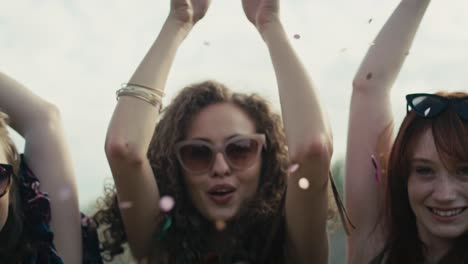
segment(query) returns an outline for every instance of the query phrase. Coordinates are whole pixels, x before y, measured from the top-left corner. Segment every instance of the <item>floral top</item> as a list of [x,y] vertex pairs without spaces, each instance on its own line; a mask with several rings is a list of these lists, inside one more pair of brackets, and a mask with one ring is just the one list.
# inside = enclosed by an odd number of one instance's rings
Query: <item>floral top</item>
[[[21,181],[20,191],[24,212],[25,230],[32,241],[37,242],[36,253],[28,257],[24,264],[63,264],[62,260],[57,254],[53,240],[54,235],[50,229],[51,212],[50,201],[48,195],[40,190],[40,182],[26,164],[22,156],[19,174]],[[88,264],[101,264],[102,260],[100,254],[96,230],[91,219],[81,213],[82,233],[83,263]]]

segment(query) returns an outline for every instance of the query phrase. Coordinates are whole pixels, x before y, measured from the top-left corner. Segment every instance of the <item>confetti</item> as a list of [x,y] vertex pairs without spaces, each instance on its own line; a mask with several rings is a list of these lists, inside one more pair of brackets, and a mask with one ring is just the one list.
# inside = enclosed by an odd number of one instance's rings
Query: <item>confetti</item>
[[347,48],[344,48],[340,49],[340,52],[343,53],[347,51]]
[[133,205],[133,203],[129,201],[123,201],[119,203],[119,208],[122,209],[128,209],[132,207]]
[[373,18],[370,18],[368,21],[369,25],[373,20]]
[[59,199],[62,200],[68,200],[71,196],[71,192],[70,188],[66,187],[65,187],[60,190],[58,196],[59,194]]
[[222,231],[225,230],[226,226],[226,225],[225,221],[221,220],[217,220],[216,222],[215,220],[215,226],[218,231]]
[[381,180],[381,170],[374,155],[371,155],[371,158],[373,166],[375,170],[375,179],[377,183],[378,181],[378,184]]
[[308,189],[310,185],[309,180],[305,178],[301,178],[299,181],[299,187],[304,190]]
[[299,167],[299,164],[295,164],[291,165],[288,169],[288,173],[291,174],[297,171]]
[[172,210],[175,204],[175,202],[173,198],[169,196],[166,195],[166,196],[161,197],[159,204],[160,208],[165,212],[168,212]]
[[295,34],[294,37],[295,39],[299,39],[302,37],[298,34]]
[[209,41],[205,41],[202,43],[206,46],[210,46],[210,42]]

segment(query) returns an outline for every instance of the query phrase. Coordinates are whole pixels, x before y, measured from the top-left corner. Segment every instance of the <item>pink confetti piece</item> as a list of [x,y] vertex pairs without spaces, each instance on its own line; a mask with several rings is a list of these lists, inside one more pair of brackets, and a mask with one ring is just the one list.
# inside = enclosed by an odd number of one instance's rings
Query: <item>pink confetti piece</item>
[[58,195],[60,200],[64,201],[69,199],[71,196],[71,192],[70,188],[66,187],[65,187],[60,190]]
[[119,208],[122,209],[128,209],[132,207],[133,205],[133,203],[129,201],[123,201],[119,203]]
[[375,170],[375,179],[377,183],[380,183],[382,177],[381,174],[381,170],[374,155],[371,155],[371,158],[373,166]]
[[292,174],[298,170],[299,166],[299,164],[295,164],[291,165],[288,169],[288,173],[291,174]]
[[166,196],[168,195],[161,197],[159,204],[160,207],[162,211],[167,212],[171,211],[173,208],[175,204],[175,203],[174,199],[170,196]]

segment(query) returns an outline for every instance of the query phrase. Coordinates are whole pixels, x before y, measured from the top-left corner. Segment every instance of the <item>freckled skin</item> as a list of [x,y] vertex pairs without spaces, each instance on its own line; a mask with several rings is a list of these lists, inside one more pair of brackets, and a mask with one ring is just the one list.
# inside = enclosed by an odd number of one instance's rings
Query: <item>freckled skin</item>
[[[424,242],[431,244],[435,241],[449,243],[461,235],[468,231],[468,210],[464,211],[451,221],[444,222],[437,219],[429,208],[448,209],[468,207],[468,173],[457,171],[457,168],[451,169],[447,169],[439,157],[433,138],[432,132],[429,129],[420,139],[414,153],[410,175],[408,181],[408,192],[411,207],[416,216],[418,231]],[[456,166],[468,166],[464,163]]]

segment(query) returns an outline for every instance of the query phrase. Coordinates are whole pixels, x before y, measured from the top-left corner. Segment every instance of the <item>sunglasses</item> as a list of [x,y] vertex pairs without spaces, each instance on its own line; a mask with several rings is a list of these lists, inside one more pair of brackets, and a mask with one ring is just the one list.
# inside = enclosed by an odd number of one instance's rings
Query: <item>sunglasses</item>
[[407,105],[407,113],[411,109],[419,116],[425,118],[432,118],[443,112],[448,106],[455,110],[459,117],[464,121],[468,121],[468,96],[459,98],[449,98],[433,94],[415,93],[417,94],[410,94],[406,95]]
[[220,146],[216,146],[204,140],[198,139],[194,139],[182,141],[176,144],[176,155],[182,167],[190,173],[199,174],[205,173],[211,170],[215,161],[217,153],[222,153],[224,158],[229,166],[234,169],[239,170],[246,169],[254,165],[257,160],[262,149],[266,147],[266,138],[264,134],[255,134],[251,135],[238,135],[229,139]]
[[11,181],[11,177],[13,174],[13,168],[11,165],[7,164],[0,164],[0,198],[4,196],[6,193],[10,185]]

